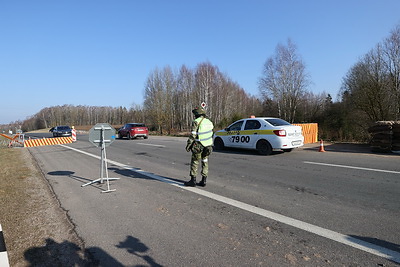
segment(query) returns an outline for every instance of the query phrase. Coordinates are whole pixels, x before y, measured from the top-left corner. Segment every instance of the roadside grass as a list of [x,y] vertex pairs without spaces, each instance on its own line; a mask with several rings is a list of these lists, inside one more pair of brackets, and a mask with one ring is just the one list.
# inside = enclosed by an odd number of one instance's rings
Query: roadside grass
[[30,197],[26,189],[26,182],[28,177],[35,175],[26,165],[22,157],[20,148],[16,149],[0,148],[0,222],[2,225],[4,235],[9,256],[10,264],[20,262],[24,257],[22,252],[33,246],[40,246],[39,239],[33,238],[18,243],[18,240],[22,241],[26,237],[31,236],[31,231],[39,230],[34,226],[30,227],[29,214],[35,211],[38,207],[37,203],[30,203]]
[[[45,244],[51,239],[56,244],[60,244],[66,241],[76,247],[82,247],[81,241],[76,235],[70,222],[66,214],[60,207],[52,191],[44,179],[43,175],[37,167],[31,156],[29,151],[25,148],[8,148],[0,147],[0,223],[2,227],[8,255],[10,266],[33,266],[37,264],[44,266],[50,266],[55,262],[55,266],[60,263],[60,258],[67,258],[60,254],[70,253],[70,249],[66,249],[62,252],[57,251],[55,252]],[[80,253],[79,258],[84,258],[83,253]],[[44,256],[45,253],[53,255]]]
[[3,148],[8,147],[8,146],[10,140],[2,136],[0,136],[0,148]]

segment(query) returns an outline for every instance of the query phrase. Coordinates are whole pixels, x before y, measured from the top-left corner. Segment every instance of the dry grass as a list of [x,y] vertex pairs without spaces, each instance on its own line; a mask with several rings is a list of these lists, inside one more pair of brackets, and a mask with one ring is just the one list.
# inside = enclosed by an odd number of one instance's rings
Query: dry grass
[[33,160],[27,148],[0,148],[0,219],[6,244],[10,266],[72,266],[76,265],[83,266],[89,261],[84,260],[83,244],[74,231],[74,227],[70,222],[65,212],[60,208],[59,204],[47,182]]
[[0,136],[0,148],[5,147],[7,147],[9,143],[9,139],[6,138],[2,136]]

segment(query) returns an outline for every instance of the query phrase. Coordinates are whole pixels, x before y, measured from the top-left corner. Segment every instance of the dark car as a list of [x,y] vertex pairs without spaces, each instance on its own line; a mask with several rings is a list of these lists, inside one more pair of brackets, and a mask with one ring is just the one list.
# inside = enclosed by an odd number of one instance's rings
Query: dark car
[[72,136],[72,128],[71,130],[70,126],[63,125],[61,126],[57,126],[50,129],[49,131],[53,133],[53,137],[67,137]]
[[125,137],[128,139],[133,139],[138,137],[142,137],[145,139],[149,138],[148,137],[148,129],[145,124],[141,123],[128,123],[126,124],[118,130],[118,134],[119,138],[121,138]]

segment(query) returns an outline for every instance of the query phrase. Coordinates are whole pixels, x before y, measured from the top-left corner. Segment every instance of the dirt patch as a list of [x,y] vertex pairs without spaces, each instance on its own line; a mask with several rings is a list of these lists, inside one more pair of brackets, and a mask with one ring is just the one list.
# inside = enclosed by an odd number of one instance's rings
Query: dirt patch
[[66,213],[61,207],[52,190],[30,154],[27,148],[0,148],[0,224],[2,225],[10,266],[95,266],[85,252],[83,243],[74,230],[74,226],[70,221]]

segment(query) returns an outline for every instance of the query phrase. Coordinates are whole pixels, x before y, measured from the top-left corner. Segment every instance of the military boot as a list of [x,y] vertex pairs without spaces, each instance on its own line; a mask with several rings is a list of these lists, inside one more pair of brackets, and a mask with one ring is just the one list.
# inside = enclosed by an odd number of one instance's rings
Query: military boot
[[196,185],[196,178],[195,176],[191,176],[191,180],[186,182],[184,182],[185,187],[186,186],[195,187]]
[[202,176],[202,180],[198,183],[196,184],[199,186],[205,187],[206,186],[206,182],[207,176]]

